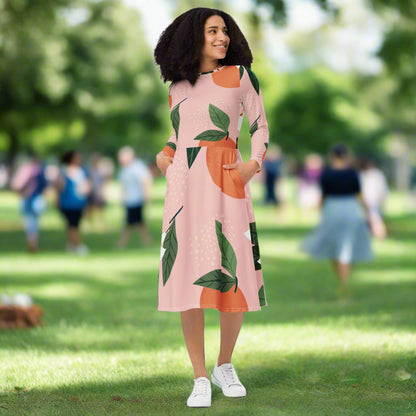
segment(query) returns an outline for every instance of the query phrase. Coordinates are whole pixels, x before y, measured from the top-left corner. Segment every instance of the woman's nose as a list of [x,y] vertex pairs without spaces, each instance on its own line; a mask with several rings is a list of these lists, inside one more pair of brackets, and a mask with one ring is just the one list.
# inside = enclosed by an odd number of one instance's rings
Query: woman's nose
[[221,41],[225,41],[226,39],[226,34],[224,32],[220,31],[217,34],[217,40]]

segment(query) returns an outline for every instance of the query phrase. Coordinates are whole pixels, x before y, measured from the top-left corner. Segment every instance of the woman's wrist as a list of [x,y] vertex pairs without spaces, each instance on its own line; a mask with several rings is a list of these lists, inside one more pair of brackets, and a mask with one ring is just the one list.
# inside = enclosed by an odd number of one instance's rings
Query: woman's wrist
[[260,166],[258,162],[255,160],[253,159],[248,162],[250,165],[253,172],[253,175],[258,172],[260,171]]

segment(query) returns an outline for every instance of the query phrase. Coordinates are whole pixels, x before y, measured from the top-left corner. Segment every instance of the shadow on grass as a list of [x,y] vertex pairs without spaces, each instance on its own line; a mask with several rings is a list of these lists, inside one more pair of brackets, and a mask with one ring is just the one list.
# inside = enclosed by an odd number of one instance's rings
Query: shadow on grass
[[[157,350],[165,345],[164,340],[173,348],[183,346],[178,313],[157,312],[157,270],[142,271],[139,264],[126,267],[115,276],[109,279],[90,267],[90,274],[84,271],[34,274],[28,273],[2,277],[3,288],[11,287],[16,291],[25,291],[32,286],[37,295],[33,298],[45,309],[45,328],[37,330],[0,332],[0,349],[18,349],[37,348],[59,352],[63,349],[73,351],[85,350],[98,351],[124,350],[147,351]],[[366,283],[362,281],[352,282],[353,296],[348,303],[340,302],[335,293],[335,282],[329,264],[303,261],[273,259],[266,256],[264,260],[266,291],[269,305],[260,312],[246,314],[246,325],[271,325],[290,324],[302,326],[311,325],[334,325],[367,330],[400,329],[415,330],[414,294],[416,290],[416,281]],[[218,328],[218,313],[211,311],[206,318],[206,328]],[[88,268],[88,259],[84,263]]]
[[[198,409],[198,414],[207,415],[242,416],[260,415],[273,416],[277,415],[320,416],[409,415],[416,411],[416,379],[402,380],[397,376],[398,370],[405,368],[409,371],[416,371],[416,363],[408,358],[393,354],[387,357],[358,356],[354,354],[327,356],[324,351],[319,355],[294,355],[278,360],[275,353],[266,354],[261,357],[248,357],[250,365],[239,365],[239,374],[248,391],[247,397],[234,399],[224,397],[218,388],[213,385],[213,403],[210,409]],[[195,409],[186,408],[186,399],[192,388],[192,378],[167,373],[155,376],[145,375],[138,366],[137,376],[131,375],[122,380],[95,382],[83,380],[53,389],[31,389],[30,380],[17,391],[0,393],[0,411],[13,415],[157,415],[180,415],[195,414]]]

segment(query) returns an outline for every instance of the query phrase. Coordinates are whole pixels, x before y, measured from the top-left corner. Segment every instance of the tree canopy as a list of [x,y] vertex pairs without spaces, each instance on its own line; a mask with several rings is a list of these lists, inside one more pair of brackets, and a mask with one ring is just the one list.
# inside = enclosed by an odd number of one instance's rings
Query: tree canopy
[[59,152],[69,147],[76,147],[82,150],[97,150],[108,153],[113,152],[123,144],[130,144],[144,152],[154,153],[161,143],[156,137],[163,125],[161,106],[166,94],[154,66],[151,52],[145,41],[138,11],[127,8],[118,0],[47,1],[39,2],[13,0],[4,0],[0,6],[0,150],[7,151],[10,161],[20,149],[32,149],[42,153]]

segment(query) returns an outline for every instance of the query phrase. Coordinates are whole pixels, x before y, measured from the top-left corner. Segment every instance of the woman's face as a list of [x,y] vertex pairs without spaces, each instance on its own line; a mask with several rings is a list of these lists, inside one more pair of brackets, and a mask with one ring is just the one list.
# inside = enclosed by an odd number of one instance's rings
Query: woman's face
[[205,41],[201,53],[201,58],[208,60],[217,60],[224,59],[226,55],[230,41],[228,34],[228,29],[225,24],[223,18],[217,15],[213,15],[208,18],[205,23],[204,28],[204,37]]
[[72,165],[81,165],[82,161],[82,156],[81,154],[76,152],[72,157],[71,162]]

